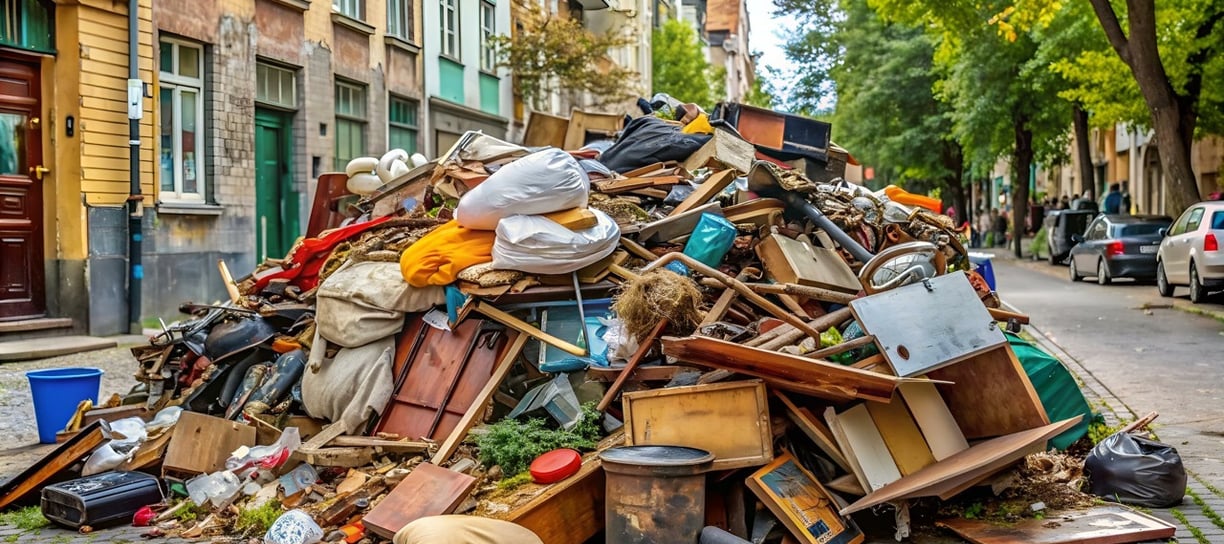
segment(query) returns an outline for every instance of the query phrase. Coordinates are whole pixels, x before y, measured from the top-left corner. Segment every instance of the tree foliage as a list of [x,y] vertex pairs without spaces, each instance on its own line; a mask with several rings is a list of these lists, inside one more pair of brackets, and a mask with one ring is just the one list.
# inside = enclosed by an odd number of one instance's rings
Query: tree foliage
[[499,35],[490,39],[498,54],[498,66],[510,69],[513,73],[517,89],[527,104],[536,109],[545,109],[542,103],[556,91],[588,93],[604,104],[622,101],[638,94],[637,84],[639,75],[608,60],[608,50],[634,43],[635,37],[617,33],[595,34],[588,30],[580,20],[559,17],[548,13],[537,3],[527,3],[523,6],[528,10],[524,18],[529,24],[511,36]]
[[752,84],[745,96],[743,100],[746,104],[753,106],[770,109],[780,105],[770,80],[771,76],[764,76],[758,71],[754,76]]
[[696,31],[687,23],[678,19],[671,19],[653,32],[651,41],[652,53],[652,87],[654,93],[666,93],[681,101],[709,105],[723,98],[725,94],[725,68],[715,69],[706,59]]

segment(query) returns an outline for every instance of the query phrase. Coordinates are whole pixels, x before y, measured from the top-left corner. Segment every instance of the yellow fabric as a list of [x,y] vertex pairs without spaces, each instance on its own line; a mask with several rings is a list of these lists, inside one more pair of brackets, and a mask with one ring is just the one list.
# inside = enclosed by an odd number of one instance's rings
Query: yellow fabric
[[702,112],[698,117],[682,128],[682,133],[691,134],[713,134],[713,128],[709,121],[708,115]]
[[438,286],[447,285],[455,281],[460,271],[470,266],[492,261],[492,249],[496,236],[495,231],[483,231],[466,229],[453,220],[436,229],[407,248],[402,254],[400,260],[400,268],[405,281],[414,287]]
[[530,530],[511,522],[464,515],[442,515],[417,519],[396,532],[393,538],[393,544],[543,544],[542,540]]

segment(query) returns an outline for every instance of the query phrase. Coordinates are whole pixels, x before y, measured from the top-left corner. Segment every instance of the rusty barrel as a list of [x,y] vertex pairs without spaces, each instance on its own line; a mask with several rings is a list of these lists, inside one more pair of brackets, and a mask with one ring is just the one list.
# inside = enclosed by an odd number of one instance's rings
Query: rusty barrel
[[600,454],[606,477],[606,543],[627,544],[650,543],[695,544],[705,523],[705,472],[711,468],[715,456],[705,450],[675,446],[623,446],[606,450]]

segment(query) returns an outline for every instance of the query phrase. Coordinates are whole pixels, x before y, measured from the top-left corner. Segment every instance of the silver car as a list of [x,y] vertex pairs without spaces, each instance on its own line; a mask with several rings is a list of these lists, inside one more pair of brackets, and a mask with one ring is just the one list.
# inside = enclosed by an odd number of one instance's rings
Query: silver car
[[1172,297],[1175,286],[1189,286],[1191,301],[1195,303],[1204,301],[1210,291],[1224,289],[1224,252],[1220,249],[1224,241],[1224,201],[1200,202],[1187,209],[1164,234],[1157,255],[1157,287],[1161,296]]

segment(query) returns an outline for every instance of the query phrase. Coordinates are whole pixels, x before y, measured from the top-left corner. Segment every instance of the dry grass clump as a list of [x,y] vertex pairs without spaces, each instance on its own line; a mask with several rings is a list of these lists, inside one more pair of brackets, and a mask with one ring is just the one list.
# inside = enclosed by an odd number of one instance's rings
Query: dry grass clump
[[655,269],[629,282],[614,299],[612,308],[634,337],[641,340],[664,318],[669,321],[669,331],[674,334],[687,335],[693,332],[702,319],[700,308],[704,297],[695,282],[667,269]]

